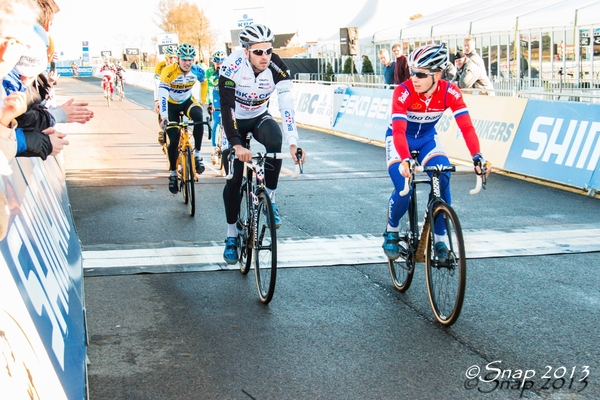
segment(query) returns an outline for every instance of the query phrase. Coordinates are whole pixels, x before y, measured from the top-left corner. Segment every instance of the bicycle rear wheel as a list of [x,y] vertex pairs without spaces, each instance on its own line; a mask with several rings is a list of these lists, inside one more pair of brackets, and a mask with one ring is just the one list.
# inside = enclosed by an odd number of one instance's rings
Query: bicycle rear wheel
[[274,293],[276,280],[277,264],[277,253],[276,230],[272,206],[270,196],[263,190],[258,192],[258,205],[255,209],[256,215],[254,215],[255,221],[255,240],[253,244],[253,250],[255,274],[258,291],[261,302],[266,304],[270,302]]
[[185,152],[185,157],[186,159],[183,177],[184,177],[184,184],[185,188],[184,190],[188,195],[188,208],[190,216],[195,216],[195,196],[194,183],[195,175],[193,166],[193,162],[194,162],[191,149],[187,148]]
[[238,241],[240,248],[240,272],[245,275],[249,272],[252,261],[251,248],[252,250],[252,234],[250,213],[249,213],[251,205],[250,198],[249,183],[247,178],[244,178],[241,188],[240,197],[241,197],[240,208],[236,225],[238,232]]
[[[434,207],[431,229],[427,239],[426,278],[430,303],[436,318],[441,325],[450,326],[459,318],[464,298],[466,282],[466,263],[464,243],[461,227],[456,212],[448,205],[443,202]],[[446,232],[443,240],[448,250],[446,260],[440,259],[435,250],[434,225],[441,218],[444,223]]]
[[417,226],[412,224],[415,221],[412,202],[410,202],[408,211],[404,214],[399,223],[400,251],[400,257],[395,260],[388,259],[388,265],[393,284],[398,291],[403,292],[409,289],[413,278],[415,263],[415,258],[412,246],[414,235],[411,230],[411,226]]

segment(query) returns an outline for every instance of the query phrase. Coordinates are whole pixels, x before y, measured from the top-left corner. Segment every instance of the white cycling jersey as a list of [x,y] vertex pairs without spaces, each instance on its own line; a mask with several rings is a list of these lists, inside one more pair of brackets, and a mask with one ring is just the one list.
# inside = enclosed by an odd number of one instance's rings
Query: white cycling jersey
[[294,100],[292,92],[292,81],[288,69],[279,56],[273,53],[268,68],[256,76],[251,64],[243,49],[233,52],[226,58],[221,67],[219,77],[219,90],[221,97],[221,107],[222,121],[227,137],[232,145],[241,144],[241,138],[234,124],[233,119],[249,119],[254,118],[268,111],[268,103],[271,95],[277,90],[282,126],[288,145],[297,144],[298,134],[295,122]]

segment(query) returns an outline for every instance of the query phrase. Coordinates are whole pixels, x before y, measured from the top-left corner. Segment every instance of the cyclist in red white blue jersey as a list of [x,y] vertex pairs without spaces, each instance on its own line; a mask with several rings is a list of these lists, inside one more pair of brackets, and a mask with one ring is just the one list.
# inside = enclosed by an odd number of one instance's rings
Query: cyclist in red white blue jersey
[[[387,227],[384,235],[383,250],[388,258],[395,259],[400,256],[399,241],[399,221],[408,209],[411,193],[405,196],[399,196],[414,164],[410,151],[418,151],[418,161],[420,165],[451,165],[435,129],[437,123],[446,109],[450,107],[472,157],[476,172],[481,174],[481,166],[486,163],[480,152],[480,144],[460,89],[452,83],[441,79],[442,72],[448,61],[448,51],[444,44],[429,44],[417,48],[410,55],[408,60],[411,78],[395,88],[392,97],[392,121],[386,133],[386,151],[388,172],[394,184],[394,190],[389,199],[388,207],[389,213]],[[443,239],[445,230],[442,219],[435,227],[436,241],[436,250],[440,259],[446,259],[447,249]],[[449,204],[451,203],[450,186],[450,173],[443,173],[440,177],[440,189],[442,198]]]

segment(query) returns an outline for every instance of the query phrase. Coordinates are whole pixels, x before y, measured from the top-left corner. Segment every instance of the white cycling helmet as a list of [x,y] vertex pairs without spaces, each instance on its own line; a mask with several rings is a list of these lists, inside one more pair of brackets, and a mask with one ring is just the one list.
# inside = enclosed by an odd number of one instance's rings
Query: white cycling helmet
[[418,47],[409,54],[408,63],[410,67],[427,69],[431,70],[440,71],[446,67],[448,58],[448,50],[443,42],[442,44],[430,44]]
[[274,36],[272,32],[269,28],[264,25],[260,24],[253,24],[245,27],[241,30],[238,36],[240,44],[244,47],[247,48],[253,44],[259,43],[270,42],[274,42]]

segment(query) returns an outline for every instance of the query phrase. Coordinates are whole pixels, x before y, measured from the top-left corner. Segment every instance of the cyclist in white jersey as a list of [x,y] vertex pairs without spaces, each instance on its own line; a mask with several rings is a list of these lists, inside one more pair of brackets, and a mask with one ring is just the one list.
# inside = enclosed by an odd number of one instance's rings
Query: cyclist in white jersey
[[[268,104],[271,94],[277,92],[283,130],[292,157],[295,163],[299,162],[296,156],[298,135],[295,120],[294,101],[292,93],[292,82],[288,69],[279,56],[273,53],[274,35],[268,27],[260,24],[254,24],[245,27],[239,34],[239,40],[243,48],[235,51],[224,61],[219,73],[219,90],[221,98],[221,110],[222,122],[228,143],[227,149],[223,149],[223,164],[228,171],[226,160],[232,147],[235,151],[236,156],[233,179],[227,181],[223,193],[228,228],[223,257],[228,264],[234,264],[238,261],[236,220],[240,207],[240,191],[243,169],[243,162],[251,161],[252,152],[245,148],[246,134],[251,131],[254,138],[265,146],[267,152],[281,152],[283,139],[282,129],[268,112]],[[273,168],[265,171],[265,180],[267,191],[272,199],[275,223],[277,228],[282,224],[275,203],[275,193],[282,164],[281,160],[271,160]],[[306,160],[304,151],[302,161]]]

